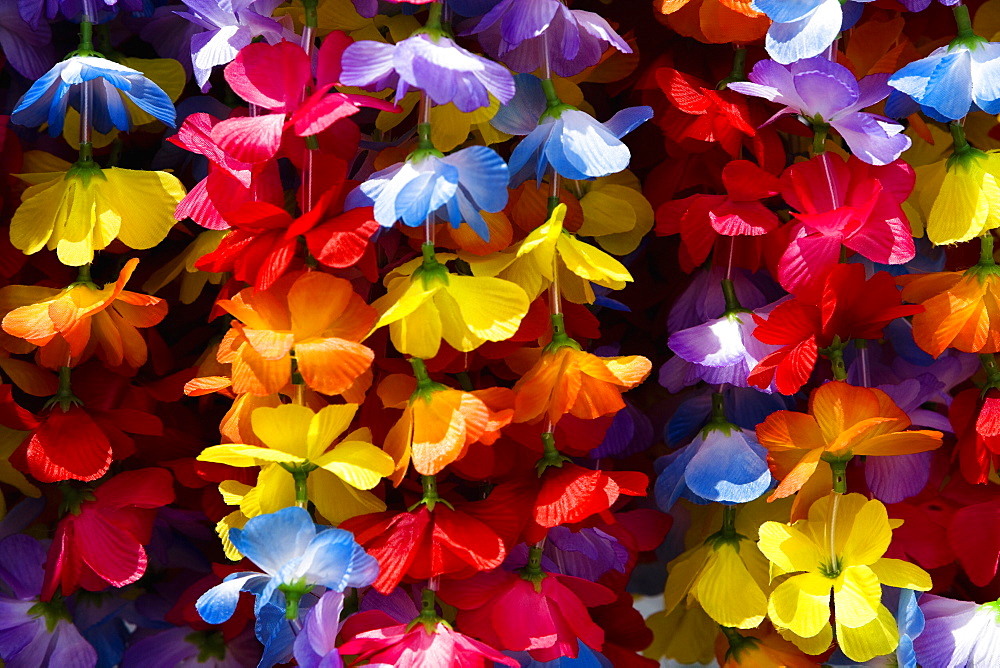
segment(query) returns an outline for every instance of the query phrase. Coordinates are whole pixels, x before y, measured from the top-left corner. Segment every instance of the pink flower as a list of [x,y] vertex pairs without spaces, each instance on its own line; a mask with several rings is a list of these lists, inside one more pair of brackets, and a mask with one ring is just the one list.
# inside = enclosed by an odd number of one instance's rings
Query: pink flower
[[66,498],[71,510],[59,523],[48,553],[42,598],[49,601],[61,583],[63,595],[70,595],[80,587],[92,591],[100,591],[109,586],[122,587],[139,579],[146,571],[147,557],[144,544],[149,542],[157,509],[174,501],[173,478],[165,468],[148,468],[119,474],[90,492],[78,492],[75,499]]
[[903,265],[915,256],[911,227],[900,205],[913,190],[914,176],[913,169],[901,161],[882,166],[871,166],[852,156],[846,162],[831,153],[826,153],[789,167],[782,176],[782,196],[791,207],[796,221],[789,230],[790,242],[778,264],[778,279],[783,287],[799,297],[817,297],[827,273],[839,261],[842,245],[876,263]]
[[[580,642],[599,652],[605,640],[603,629],[593,621],[587,608],[609,604],[615,601],[615,595],[606,587],[580,578],[552,573],[542,573],[539,568],[537,574],[523,576],[518,573],[499,570],[481,573],[467,580],[443,582],[438,595],[442,601],[459,609],[456,621],[458,626],[493,646],[512,651],[527,651],[536,661],[549,661],[564,657],[577,658]],[[527,573],[532,569],[530,565],[521,570]]]
[[458,668],[485,668],[498,664],[517,667],[519,663],[488,646],[452,629],[449,624],[440,619],[431,629],[422,623],[414,624],[410,629],[408,624],[400,624],[386,613],[379,611],[366,611],[350,617],[344,626],[344,637],[354,636],[339,648],[341,656],[359,655],[358,661],[365,660],[370,664],[380,663],[398,668],[437,668],[443,666]]

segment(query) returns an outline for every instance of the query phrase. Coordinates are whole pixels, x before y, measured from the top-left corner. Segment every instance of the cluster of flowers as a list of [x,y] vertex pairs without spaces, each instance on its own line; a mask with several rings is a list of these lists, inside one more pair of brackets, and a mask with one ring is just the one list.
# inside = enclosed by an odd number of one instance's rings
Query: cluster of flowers
[[0,7],[9,115],[0,116],[0,206],[10,231],[0,239],[0,659],[8,666],[532,666],[655,667],[662,660],[730,666],[1000,665],[1000,476],[1000,277],[992,237],[1000,216],[1000,50],[1000,3],[951,0],[592,0],[23,0]]

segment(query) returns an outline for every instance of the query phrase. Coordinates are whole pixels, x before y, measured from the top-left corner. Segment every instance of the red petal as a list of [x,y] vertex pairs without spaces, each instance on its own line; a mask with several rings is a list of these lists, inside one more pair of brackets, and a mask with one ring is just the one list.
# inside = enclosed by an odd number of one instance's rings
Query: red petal
[[219,122],[212,130],[212,137],[221,148],[240,160],[251,163],[257,163],[273,158],[280,147],[284,120],[284,114],[271,114],[257,117],[234,118]]
[[948,528],[949,541],[960,563],[973,583],[980,587],[986,586],[996,574],[1000,552],[1000,506],[996,501],[961,508],[956,511]]
[[600,470],[589,470],[567,462],[560,468],[551,467],[545,471],[535,507],[535,522],[544,527],[551,527],[579,521],[609,508],[615,501],[620,493],[617,483]]
[[55,482],[70,479],[89,481],[97,479],[106,473],[112,460],[112,450],[110,441],[84,410],[74,405],[65,413],[57,405],[29,439],[26,454],[29,470],[34,477],[43,482]]

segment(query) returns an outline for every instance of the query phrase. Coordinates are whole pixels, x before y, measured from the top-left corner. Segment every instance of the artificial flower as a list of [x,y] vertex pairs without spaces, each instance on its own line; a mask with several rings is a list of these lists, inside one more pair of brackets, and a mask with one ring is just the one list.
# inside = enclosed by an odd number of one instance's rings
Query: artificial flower
[[654,0],[654,17],[680,35],[692,38],[706,44],[737,44],[756,43],[764,37],[771,23],[770,19],[762,13],[755,10],[751,0]]
[[543,65],[549,66],[560,77],[570,77],[599,62],[606,48],[611,45],[620,52],[629,54],[633,51],[600,14],[577,9],[570,9],[556,0],[500,0],[472,27],[465,32],[477,35],[484,49],[517,72],[533,72]]
[[240,0],[222,5],[213,0],[183,0],[188,10],[177,14],[204,30],[193,35],[190,40],[190,57],[197,83],[203,93],[212,87],[208,81],[214,66],[227,64],[233,60],[242,48],[248,46],[255,38],[262,37],[271,45],[296,35],[270,16],[279,3],[274,0]]
[[[511,282],[496,278],[465,276],[449,272],[438,260],[430,244],[424,244],[424,256],[403,265],[386,276],[387,294],[374,301],[373,306],[380,314],[375,329],[389,324],[391,340],[398,351],[418,358],[429,359],[438,354],[442,340],[460,352],[470,352],[488,341],[503,341],[513,336],[528,310],[529,301],[522,288]],[[446,260],[452,256],[442,255],[439,259]]]
[[518,380],[514,387],[515,399],[514,422],[535,422],[544,415],[555,425],[566,413],[585,420],[616,413],[625,406],[620,393],[635,387],[647,377],[651,369],[649,360],[641,356],[625,356],[605,358],[580,350],[578,344],[545,349],[535,365]]
[[883,166],[869,165],[853,156],[846,162],[831,153],[825,153],[789,167],[782,176],[782,196],[791,207],[796,221],[787,231],[789,243],[778,263],[777,279],[786,290],[799,296],[821,290],[825,276],[838,261],[843,246],[876,263],[894,265],[904,264],[915,258],[915,249],[909,222],[901,206],[913,190],[914,174],[907,164],[898,160]]
[[25,77],[33,80],[42,77],[52,66],[56,60],[49,23],[42,21],[30,22],[21,15],[26,3],[6,4],[0,10],[0,46],[7,60],[14,69]]
[[219,347],[218,361],[232,364],[232,383],[235,393],[275,394],[293,380],[293,358],[295,369],[306,386],[328,395],[340,394],[350,389],[371,364],[374,355],[370,349],[357,342],[367,334],[377,315],[355,292],[348,281],[318,271],[286,275],[266,291],[249,288],[242,290],[231,299],[219,300],[219,306],[237,319]]
[[146,468],[117,474],[89,492],[76,489],[69,493],[67,501],[71,511],[60,520],[48,551],[42,599],[49,601],[60,587],[64,597],[81,588],[91,591],[101,591],[110,585],[119,588],[137,581],[147,570],[148,556],[144,546],[149,543],[158,509],[174,501],[173,476],[164,468]]
[[743,666],[781,666],[785,668],[809,668],[816,665],[816,658],[804,654],[769,625],[766,625],[741,633],[731,629],[722,628],[723,633],[717,636],[715,646],[715,656],[721,668],[739,668]]
[[924,631],[913,642],[917,660],[920,665],[953,668],[990,665],[1000,659],[1000,650],[996,649],[1000,627],[997,618],[999,604],[994,601],[981,604],[974,601],[967,601],[926,594],[918,601],[925,620]]
[[523,241],[506,251],[482,258],[465,256],[475,276],[498,277],[520,285],[532,301],[554,282],[558,282],[561,295],[575,303],[593,303],[596,299],[591,283],[614,290],[621,290],[633,277],[622,264],[602,251],[582,241],[564,228],[567,208],[564,203],[555,207],[546,223],[532,231]]
[[549,166],[564,178],[578,180],[597,178],[620,172],[628,166],[632,154],[620,139],[653,116],[652,108],[646,106],[630,107],[622,110],[602,124],[589,114],[549,96],[544,87],[552,82],[542,82],[532,75],[524,74],[517,77],[517,94],[511,102],[510,117],[499,113],[490,121],[494,126],[509,134],[526,135],[511,154],[509,165],[512,185],[518,185],[533,175],[539,185]]
[[372,583],[378,572],[378,563],[357,544],[349,532],[314,524],[307,511],[298,507],[291,507],[250,519],[243,529],[232,529],[230,538],[239,551],[265,572],[238,572],[227,576],[223,583],[212,588],[199,598],[196,605],[199,613],[208,623],[217,624],[226,621],[234,613],[241,591],[250,591],[256,595],[255,613],[259,614],[265,606],[270,605],[285,610],[288,620],[297,618],[299,599],[318,585],[341,593],[348,587],[363,587]]
[[[264,406],[255,409],[251,415],[252,430],[265,447],[236,443],[217,445],[205,449],[198,457],[199,461],[215,462],[239,467],[258,466],[262,468],[252,495],[248,492],[241,500],[240,507],[248,517],[275,511],[300,499],[302,491],[315,503],[318,512],[331,522],[339,522],[351,516],[370,511],[381,504],[366,493],[392,472],[393,463],[389,455],[370,443],[370,433],[364,428],[348,433],[334,446],[334,442],[347,430],[357,410],[356,404],[328,405],[316,412],[305,406],[286,404],[273,408]],[[305,476],[304,485],[298,481]]]
[[938,357],[948,348],[970,353],[1000,353],[1000,305],[996,291],[1000,282],[1000,272],[991,256],[986,256],[976,265],[964,272],[940,272],[929,274],[911,274],[898,277],[896,281],[903,286],[902,296],[905,301],[920,304],[925,310],[913,317],[913,336],[917,346],[934,357]]
[[[885,165],[897,159],[911,144],[910,138],[902,133],[903,127],[882,116],[860,110],[875,105],[890,94],[886,75],[880,74],[870,75],[859,81],[846,67],[822,57],[813,57],[783,65],[773,61],[764,60],[757,63],[748,76],[749,81],[729,83],[730,89],[785,105],[774,118],[783,114],[796,113],[803,116],[816,126],[825,124],[841,134],[853,154],[864,162],[874,165]],[[796,9],[811,3],[796,3]],[[836,11],[840,11],[838,2]]]
[[810,501],[827,492],[832,484],[832,461],[842,467],[845,460],[855,455],[879,456],[909,454],[936,449],[941,446],[942,432],[927,430],[907,430],[911,425],[909,417],[881,390],[853,386],[840,381],[832,381],[817,388],[810,394],[808,415],[792,411],[776,411],[757,427],[757,438],[766,449],[773,472],[780,482],[770,498],[783,498],[799,492],[793,511],[793,517],[802,516]]
[[429,218],[436,216],[448,221],[456,230],[463,221],[487,242],[490,236],[489,228],[481,212],[496,213],[504,208],[508,197],[506,186],[509,173],[507,165],[494,151],[484,146],[470,146],[444,157],[433,149],[415,152],[405,161],[374,173],[348,197],[348,207],[373,206],[375,219],[384,227],[390,227],[400,220],[409,227],[424,226]]
[[781,394],[794,394],[804,385],[812,373],[819,351],[852,339],[879,339],[888,323],[899,317],[921,313],[922,307],[902,306],[900,294],[891,276],[885,272],[877,272],[868,280],[864,267],[858,264],[836,264],[826,277],[822,292],[813,299],[796,297],[776,304],[766,319],[754,313],[757,326],[753,335],[765,344],[783,346],[761,360],[749,376],[749,384],[763,389],[773,382]]
[[515,85],[510,72],[501,65],[470,52],[456,44],[450,37],[439,33],[422,31],[393,45],[374,41],[357,41],[344,50],[342,60],[341,82],[346,85],[381,90],[388,87],[396,88],[395,98],[398,102],[411,88],[425,92],[434,103],[440,105],[453,103],[460,112],[470,112],[476,109],[490,106],[490,95],[505,105],[515,94]]
[[171,127],[175,125],[176,113],[172,102],[164,91],[140,72],[115,62],[91,55],[76,55],[60,62],[35,82],[19,101],[11,115],[11,122],[33,128],[47,122],[50,136],[61,135],[67,106],[80,110],[82,102],[81,86],[87,86],[92,104],[92,121],[94,129],[101,133],[108,133],[113,128],[126,132],[132,129],[133,125],[128,109],[124,102],[126,98],[147,113]]
[[1,323],[5,332],[39,347],[38,362],[47,368],[57,370],[66,366],[76,366],[94,353],[111,367],[125,366],[134,370],[143,365],[147,357],[147,345],[137,329],[153,327],[163,319],[167,311],[167,302],[159,298],[123,290],[140,261],[136,257],[126,263],[115,283],[99,288],[86,276],[62,290],[37,286],[10,286],[0,289],[0,311],[6,312]]
[[415,470],[422,475],[434,475],[453,462],[464,457],[470,445],[477,442],[492,445],[500,436],[500,430],[509,423],[513,415],[513,394],[505,388],[493,388],[469,392],[455,390],[430,380],[420,360],[413,359],[416,379],[406,376],[388,376],[379,387],[379,395],[386,407],[404,408],[404,415],[390,430],[385,439],[384,448],[396,461],[393,479],[397,485],[407,471],[411,458]]
[[[778,0],[753,0],[751,7],[767,15],[773,22],[767,33],[765,44],[769,56],[782,65],[821,55],[838,36],[847,20],[847,6],[851,6],[852,2],[843,3],[838,0],[807,0],[803,2],[785,3]],[[871,0],[857,0],[865,3]]]
[[883,585],[925,591],[931,588],[931,577],[920,568],[903,561],[883,557],[892,537],[891,524],[882,503],[859,494],[832,494],[819,499],[810,507],[808,519],[790,525],[766,521],[760,528],[759,548],[779,572],[792,574],[774,589],[768,600],[768,616],[775,625],[793,632],[791,640],[801,648],[826,648],[831,638],[830,613],[830,594],[834,598],[836,634],[840,649],[850,659],[863,662],[895,650],[900,639],[894,616],[881,602]]
[[955,14],[959,24],[957,37],[948,44],[937,48],[926,57],[907,64],[890,77],[888,84],[920,104],[922,109],[936,120],[946,121],[963,119],[972,109],[981,109],[992,115],[1000,112],[1000,95],[993,81],[1000,73],[1000,43],[989,42],[973,32],[967,6],[956,5]]
[[225,232],[218,230],[204,230],[196,235],[189,245],[179,255],[152,274],[143,285],[143,289],[150,293],[155,293],[180,276],[179,300],[184,304],[191,304],[199,297],[206,284],[218,285],[224,281],[224,274],[210,271],[199,270],[195,265],[203,257],[215,251],[223,240]]
[[323,594],[319,601],[306,613],[301,632],[296,636],[294,644],[294,653],[297,664],[304,668],[326,668],[330,666],[343,665],[336,640],[342,625],[340,620],[344,602],[344,596],[342,592],[331,590]]
[[6,666],[26,668],[54,663],[73,668],[93,668],[99,659],[95,648],[83,638],[69,615],[64,601],[40,602],[44,574],[45,550],[37,540],[27,535],[15,534],[0,540],[0,555],[3,564],[0,568],[0,577],[8,589],[0,600],[0,655]]
[[72,266],[80,266],[93,261],[95,251],[103,250],[116,239],[133,249],[149,249],[161,242],[175,223],[173,210],[184,196],[184,188],[178,179],[169,173],[160,171],[127,170],[115,167],[101,169],[91,159],[84,159],[71,166],[65,163],[60,171],[18,175],[23,180],[31,185],[22,193],[22,202],[11,220],[10,239],[13,245],[29,256],[46,247],[57,252],[60,262]]
[[579,642],[599,652],[605,640],[605,633],[591,618],[588,608],[609,604],[616,599],[611,591],[602,585],[564,575],[545,573],[529,557],[529,563],[519,574],[499,569],[478,574],[466,582],[445,581],[438,594],[444,602],[458,608],[456,623],[492,646],[515,651],[528,651],[533,658],[543,661],[564,657],[576,658]]
[[583,218],[581,225],[575,232],[581,236],[593,237],[599,246],[612,255],[625,256],[636,250],[647,233],[653,228],[655,216],[652,206],[642,193],[640,181],[628,170],[590,181],[578,182],[578,194],[583,194],[579,201]]

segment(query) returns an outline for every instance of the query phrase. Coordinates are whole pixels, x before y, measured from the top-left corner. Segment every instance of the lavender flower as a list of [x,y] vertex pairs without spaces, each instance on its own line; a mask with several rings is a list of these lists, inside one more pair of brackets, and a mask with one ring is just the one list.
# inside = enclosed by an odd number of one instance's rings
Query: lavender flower
[[45,550],[38,541],[26,535],[15,534],[0,541],[0,577],[12,593],[12,597],[0,596],[0,657],[8,668],[36,668],[40,666],[58,666],[68,668],[94,668],[98,659],[97,652],[81,635],[71,621],[63,602],[39,602],[44,574]]
[[[906,8],[909,12],[917,12],[922,11],[928,7],[931,4],[932,0],[899,0]],[[938,0],[942,5],[949,6],[955,6],[962,0]]]
[[517,72],[533,72],[548,63],[554,73],[564,77],[573,76],[598,63],[607,46],[612,46],[623,53],[632,53],[631,49],[601,16],[588,11],[568,9],[560,0],[502,0],[465,34],[477,34],[483,49],[490,55],[500,60]]
[[757,62],[749,76],[749,82],[730,83],[729,88],[745,94],[760,97],[785,105],[769,122],[784,114],[795,113],[802,115],[815,125],[826,124],[838,131],[856,156],[868,164],[883,165],[893,161],[912,144],[910,138],[902,133],[903,127],[887,118],[860,110],[880,102],[889,95],[888,74],[876,74],[865,77],[859,82],[847,68],[821,57],[815,57],[784,65],[768,60]]
[[260,655],[259,645],[251,633],[246,630],[239,635],[227,641],[221,631],[197,631],[186,625],[141,636],[126,649],[121,668],[174,668],[178,666],[199,666],[205,668],[239,668],[252,665]]
[[962,668],[966,666],[987,666],[1000,665],[1000,601],[983,604],[924,594],[918,602],[925,619],[924,631],[913,641],[917,661],[920,665],[941,668]]
[[343,665],[336,644],[336,639],[341,627],[340,617],[343,610],[344,597],[341,592],[328,591],[320,599],[317,604],[310,609],[305,618],[302,630],[296,637],[294,643],[294,657],[301,668],[330,668]]
[[18,73],[33,80],[43,76],[56,61],[55,49],[52,44],[51,31],[47,22],[28,23],[19,12],[17,3],[0,3],[0,48],[10,64]]
[[239,51],[258,37],[262,37],[273,45],[284,39],[297,40],[294,31],[269,17],[276,6],[281,4],[282,0],[183,0],[190,11],[176,13],[205,30],[191,37],[191,60],[197,82],[203,92],[207,92],[211,86],[208,82],[213,67],[231,62]]
[[147,6],[144,0],[17,0],[16,4],[19,9],[24,20],[35,28],[43,24],[41,19],[44,11],[45,18],[53,22],[60,14],[65,18],[71,21],[78,22],[85,19],[93,23],[99,23],[107,21],[115,16],[119,8],[134,14],[146,14]]
[[453,102],[460,111],[467,112],[490,105],[489,94],[505,105],[514,96],[515,88],[512,76],[506,68],[462,48],[447,36],[420,32],[394,45],[372,41],[359,41],[347,47],[342,56],[342,70],[340,79],[343,84],[377,90],[395,87],[397,102],[412,89],[423,90],[435,104],[441,105]]

